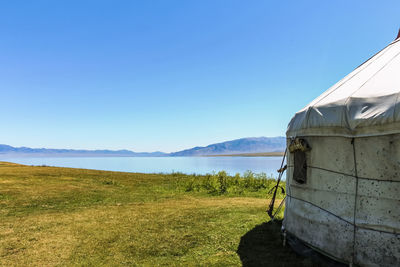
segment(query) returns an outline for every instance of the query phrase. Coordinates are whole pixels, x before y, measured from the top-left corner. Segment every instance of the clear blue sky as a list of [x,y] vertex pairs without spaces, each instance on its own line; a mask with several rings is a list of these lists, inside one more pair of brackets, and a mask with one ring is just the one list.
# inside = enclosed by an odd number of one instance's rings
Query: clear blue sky
[[293,114],[395,38],[399,25],[400,1],[236,1],[232,0],[172,1],[37,1],[1,1],[0,6],[0,62],[1,118],[0,143],[16,146],[97,149],[130,149],[136,151],[171,151],[243,137],[284,135],[287,125]]

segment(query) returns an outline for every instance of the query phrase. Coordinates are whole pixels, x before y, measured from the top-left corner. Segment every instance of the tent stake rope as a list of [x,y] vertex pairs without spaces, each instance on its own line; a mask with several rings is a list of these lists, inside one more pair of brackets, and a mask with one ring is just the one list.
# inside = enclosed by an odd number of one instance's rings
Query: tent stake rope
[[357,228],[356,221],[357,208],[358,188],[358,182],[359,182],[357,170],[356,152],[355,149],[355,140],[356,139],[352,138],[351,143],[353,148],[354,168],[355,169],[354,171],[356,180],[355,191],[354,207],[353,218],[353,245],[352,250],[353,248],[352,257],[352,263],[354,263],[355,259],[355,252],[356,232]]
[[271,219],[271,221],[274,221],[275,217],[280,211],[285,201],[286,197],[286,195],[283,200],[281,202],[277,209],[273,215]]
[[283,156],[280,168],[278,171],[279,173],[277,183],[270,191],[269,193],[271,193],[273,189],[274,191],[273,196],[269,205],[269,207],[267,211],[267,213],[271,219],[272,220],[274,220],[275,215],[278,213],[281,208],[284,201],[281,202],[279,206],[277,211],[273,214],[273,210],[275,202],[276,195],[279,187],[281,188],[284,193],[284,189],[283,188],[279,186],[279,184],[283,175],[283,174],[287,167],[287,165],[286,164],[284,168],[283,164],[284,164],[287,152],[287,148],[286,148]]

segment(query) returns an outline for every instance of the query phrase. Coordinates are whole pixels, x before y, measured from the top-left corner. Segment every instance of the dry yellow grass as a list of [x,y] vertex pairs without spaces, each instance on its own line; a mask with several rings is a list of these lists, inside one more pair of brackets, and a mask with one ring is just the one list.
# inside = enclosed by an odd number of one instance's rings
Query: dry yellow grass
[[[0,162],[0,265],[5,266],[157,266],[205,265],[232,266],[241,265],[243,258],[254,257],[262,264],[263,256],[253,256],[241,253],[250,249],[247,245],[239,250],[239,244],[253,244],[242,240],[257,225],[268,220],[265,211],[268,202],[266,198],[212,196],[200,193],[187,193],[177,189],[177,179],[184,179],[173,175],[137,174],[45,167],[32,167]],[[280,257],[282,262],[298,262],[298,257],[280,246],[279,229],[274,229],[275,238],[264,236],[269,243],[265,249],[266,256]]]
[[[217,233],[217,229],[224,231],[224,223],[232,223],[229,218],[225,221],[220,219],[219,213],[252,207],[261,212],[265,208],[266,200],[253,198],[209,198],[205,199],[190,197],[186,197],[180,200],[168,200],[160,202],[129,204],[119,204],[103,207],[87,208],[68,213],[62,212],[30,215],[16,220],[12,217],[4,220],[0,223],[0,252],[2,265],[13,265],[17,263],[24,265],[56,265],[93,263],[116,264],[159,264],[165,260],[162,255],[171,253],[180,258],[180,262],[189,261],[193,259],[204,260],[209,257],[226,257],[218,248],[214,255],[206,254],[204,259],[195,255],[204,249],[203,245],[184,256],[184,251],[199,241],[197,235],[201,235],[213,243],[206,245],[217,245],[221,237],[228,233]],[[239,260],[234,250],[230,250],[230,257]],[[228,218],[236,214],[223,214]],[[217,216],[210,217],[211,213]],[[225,244],[219,244],[222,248]],[[164,263],[173,263],[169,261]]]

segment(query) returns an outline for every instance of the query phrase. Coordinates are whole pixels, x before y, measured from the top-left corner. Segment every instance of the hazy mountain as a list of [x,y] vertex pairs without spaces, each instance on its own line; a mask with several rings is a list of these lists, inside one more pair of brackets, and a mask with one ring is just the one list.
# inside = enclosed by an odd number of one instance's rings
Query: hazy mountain
[[0,145],[0,155],[13,156],[39,156],[62,157],[147,157],[151,156],[155,157],[170,156],[199,156],[216,155],[233,154],[248,153],[271,152],[283,152],[286,146],[286,141],[285,137],[255,137],[253,138],[245,138],[209,145],[205,147],[196,147],[172,153],[156,152],[135,152],[128,150],[86,150],[64,149],[31,148],[25,147],[14,147],[7,145]]
[[205,147],[196,147],[189,149],[168,154],[171,156],[192,156],[215,155],[247,153],[270,152],[281,152],[285,150],[286,146],[286,141],[285,137],[255,137],[251,138],[245,138],[228,141],[220,143],[212,144]]
[[64,149],[56,149],[38,148],[18,147],[14,147],[7,145],[0,145],[0,155],[5,154],[8,156],[63,156],[67,156],[76,157],[80,156],[95,157],[117,157],[115,156],[124,157],[135,157],[158,156],[164,156],[168,154],[161,152],[135,152],[128,150],[86,150]]

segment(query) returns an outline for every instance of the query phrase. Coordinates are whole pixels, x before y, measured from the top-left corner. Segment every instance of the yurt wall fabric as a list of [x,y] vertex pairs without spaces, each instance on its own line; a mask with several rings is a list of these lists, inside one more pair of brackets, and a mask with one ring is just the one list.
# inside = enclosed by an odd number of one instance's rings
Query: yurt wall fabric
[[307,141],[312,148],[307,154],[307,182],[303,184],[298,183],[292,179],[294,169],[293,154],[288,154],[287,193],[284,226],[286,230],[306,243],[336,259],[347,263],[352,262],[365,266],[392,266],[400,263],[400,178],[399,174],[400,144],[400,134],[393,135],[357,138],[335,137],[307,137]]

